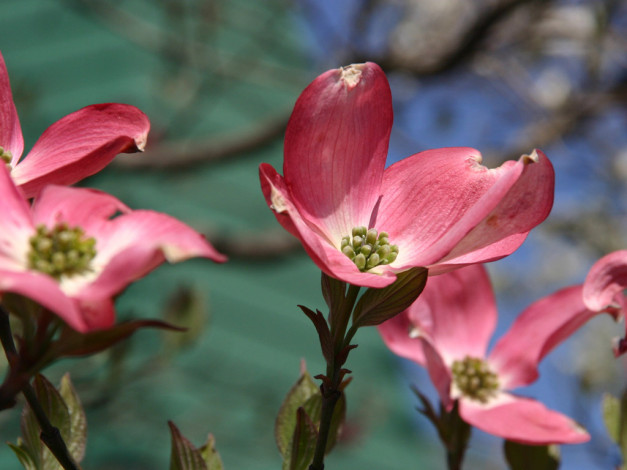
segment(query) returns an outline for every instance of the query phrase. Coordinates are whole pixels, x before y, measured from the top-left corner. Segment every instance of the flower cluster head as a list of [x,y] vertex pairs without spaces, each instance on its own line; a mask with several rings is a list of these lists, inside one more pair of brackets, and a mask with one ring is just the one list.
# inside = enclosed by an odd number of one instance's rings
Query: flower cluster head
[[383,71],[375,63],[364,63],[327,71],[314,80],[297,100],[286,130],[282,177],[268,163],[260,166],[261,186],[268,205],[284,228],[299,239],[307,252],[322,271],[328,275],[354,285],[381,288],[394,282],[396,274],[417,266],[428,267],[430,275],[442,273],[465,265],[498,259],[512,253],[524,240],[528,232],[548,216],[553,200],[554,172],[549,161],[539,149],[495,169],[483,167],[480,152],[469,148],[445,148],[421,152],[385,168],[393,117],[391,92]]
[[376,229],[367,229],[365,226],[352,228],[352,236],[344,236],[341,242],[341,251],[354,262],[358,269],[363,272],[374,268],[380,265],[386,265],[392,263],[398,255],[398,245],[390,245],[387,232],[378,233]]
[[112,298],[124,289],[127,285],[145,275],[164,261],[177,262],[193,257],[205,257],[217,262],[225,261],[225,257],[218,253],[203,236],[181,222],[165,214],[143,210],[132,210],[111,195],[91,189],[47,185],[29,206],[22,192],[13,182],[6,168],[0,167],[0,213],[3,219],[3,229],[0,233],[0,292],[11,292],[29,297],[59,316],[71,327],[81,332],[111,327],[115,318]]
[[42,223],[36,227],[36,234],[30,238],[30,249],[28,254],[29,268],[33,270],[40,271],[58,279],[65,275],[69,277],[82,274],[89,271],[91,262],[96,254],[95,246],[96,240],[92,237],[86,237],[82,227],[70,227],[63,222],[50,229]]
[[496,324],[497,316],[495,299],[487,273],[482,265],[474,265],[431,278],[422,294],[410,308],[379,326],[379,330],[386,345],[395,353],[426,367],[444,405],[449,411],[457,400],[460,417],[468,423],[486,432],[511,440],[529,444],[580,443],[589,440],[587,432],[569,418],[546,407],[538,401],[512,394],[510,390],[532,383],[538,378],[538,364],[552,349],[567,338],[596,313],[587,309],[583,302],[581,286],[565,288],[532,304],[520,314],[508,332],[498,340],[491,352],[486,351]]
[[[140,110],[132,106],[112,103],[88,106],[61,119],[46,130],[26,157],[21,159],[24,143],[4,61],[0,54],[0,216],[3,220],[0,235],[0,293],[16,293],[32,299],[64,320],[69,326],[81,332],[111,327],[115,318],[113,298],[129,284],[148,273],[164,261],[175,262],[198,256],[221,262],[226,260],[200,234],[174,218],[152,211],[133,211],[114,197],[99,191],[60,186],[74,183],[102,169],[119,153],[143,150],[150,126],[148,119]],[[33,198],[32,206],[26,201]]]

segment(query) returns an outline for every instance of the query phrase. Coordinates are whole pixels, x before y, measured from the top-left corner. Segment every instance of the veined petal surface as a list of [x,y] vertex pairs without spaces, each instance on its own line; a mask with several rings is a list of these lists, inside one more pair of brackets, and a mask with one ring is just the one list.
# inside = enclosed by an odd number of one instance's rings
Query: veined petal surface
[[119,213],[127,213],[132,210],[113,196],[98,190],[83,188],[73,188],[64,186],[48,185],[34,201],[32,208],[33,219],[36,224],[43,224],[50,228],[61,222],[65,222],[71,227],[80,226],[88,235],[97,237],[103,226],[109,223],[109,219]]
[[66,283],[63,290],[72,291],[82,299],[97,298],[105,298],[117,294],[130,283],[142,277],[165,261],[173,263],[183,261],[193,257],[205,257],[217,262],[224,262],[227,258],[215,250],[202,235],[178,220],[165,214],[144,210],[138,210],[118,216],[105,225],[97,236],[97,253],[93,263],[97,275],[92,280],[88,275],[84,282],[80,278],[74,283]]
[[432,342],[449,366],[454,360],[462,359],[466,356],[481,358],[485,357],[488,344],[496,325],[497,317],[496,303],[488,275],[483,265],[473,265],[443,275],[430,278],[423,292],[414,304],[426,303],[431,313],[431,326],[430,335]]
[[283,170],[286,185],[290,192],[293,202],[303,218],[313,223],[338,247],[342,236],[349,235],[354,226],[368,226],[372,211],[380,195],[380,186],[388,150],[389,138],[393,120],[391,94],[387,80],[382,70],[375,64],[366,62],[328,71],[317,78],[306,88],[297,101],[286,131]]
[[459,402],[459,412],[461,417],[470,424],[486,432],[513,441],[534,445],[561,444],[572,444],[586,442],[591,438],[588,433],[571,419],[561,413],[548,409],[541,403],[537,401],[504,393],[500,394],[486,404],[463,398]]
[[145,114],[133,106],[114,103],[107,103],[88,106],[66,116],[52,125],[43,133],[27,156],[14,167],[12,176],[17,185],[21,186],[27,197],[33,197],[47,184],[70,185],[101,170],[118,154],[143,150],[151,124]]
[[[534,150],[530,156],[522,156],[518,162],[509,164],[511,176],[516,175],[518,169],[522,170],[505,194],[490,190],[477,205],[483,206],[489,198],[498,199],[498,205],[482,218],[481,222],[459,241],[450,253],[431,268],[433,274],[464,265],[497,260],[514,252],[524,241],[530,230],[542,222],[549,214],[553,204],[555,175],[552,165],[541,150]],[[499,190],[498,183],[493,187]],[[508,168],[507,164],[500,168]],[[504,180],[510,179],[504,176]]]
[[69,297],[60,289],[59,285],[54,279],[47,275],[31,271],[24,271],[4,270],[0,268],[0,292],[9,292],[22,295],[33,300],[60,317],[69,325],[76,330],[83,332],[87,330],[88,326],[84,319],[82,314],[75,301]]
[[[429,336],[430,328],[426,325],[422,324],[411,317],[410,312],[422,313],[423,310],[427,310],[426,315],[430,317],[431,313],[428,306],[425,302],[420,302],[416,301],[409,309],[395,316],[381,324],[377,328],[386,346],[394,353],[400,356],[413,361],[426,368],[426,362],[421,339],[422,336]],[[424,290],[421,296],[425,295]]]
[[5,164],[0,164],[0,214],[2,214],[2,222],[0,232],[0,264],[1,268],[20,269],[25,269],[29,238],[35,231],[30,215],[30,209],[21,191],[14,185]]
[[[526,233],[548,215],[553,199],[553,170],[548,159],[537,153],[537,161],[526,155],[516,162],[510,161],[495,169],[489,169],[481,165],[481,156],[478,151],[468,148],[445,148],[422,152],[396,163],[385,171],[382,191],[383,195],[376,219],[376,227],[389,233],[392,241],[400,246],[399,255],[394,264],[395,269],[402,269],[406,266],[423,265],[435,269],[429,274],[438,274],[437,264],[486,247],[519,233]],[[511,239],[501,247],[507,250],[488,250],[483,257],[495,258],[505,256],[501,251],[507,251],[521,242],[524,236],[513,244]],[[480,259],[458,260],[461,265],[480,262]],[[534,172],[527,169],[535,165]]]
[[502,383],[502,388],[510,389],[534,382],[538,376],[538,364],[551,350],[566,339],[597,313],[586,308],[583,302],[582,286],[572,286],[558,291],[535,302],[521,313],[506,334],[501,337],[490,354],[490,362],[496,369]]

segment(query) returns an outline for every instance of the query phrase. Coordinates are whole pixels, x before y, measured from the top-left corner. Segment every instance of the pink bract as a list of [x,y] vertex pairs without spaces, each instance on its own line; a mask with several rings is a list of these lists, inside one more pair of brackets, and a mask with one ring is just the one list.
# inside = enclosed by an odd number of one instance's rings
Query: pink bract
[[[552,349],[567,338],[596,313],[587,309],[583,302],[581,286],[565,288],[532,304],[520,314],[508,332],[500,338],[490,353],[486,350],[496,324],[497,312],[491,285],[485,268],[480,265],[473,265],[430,279],[423,293],[410,308],[379,326],[379,330],[387,346],[398,355],[411,359],[427,368],[443,404],[449,409],[458,399],[460,416],[468,423],[487,432],[507,439],[529,444],[580,443],[589,440],[588,433],[568,417],[546,408],[540,402],[512,394],[510,390],[532,383],[538,378],[538,364]],[[469,357],[482,361],[496,377],[498,384],[485,401],[465,394],[455,383],[452,365]]]
[[[623,292],[627,287],[627,250],[618,250],[601,258],[593,265],[588,274],[583,285],[583,296],[586,306],[593,311],[610,313],[616,320],[623,319],[627,300]],[[627,352],[627,338],[614,341],[614,354],[618,356]]]
[[10,154],[11,177],[29,199],[34,196],[47,184],[72,184],[101,170],[118,154],[143,151],[150,127],[149,121],[145,114],[134,106],[114,103],[98,104],[85,107],[61,119],[48,128],[37,141],[26,157],[20,159],[25,148],[17,112],[13,100],[9,79],[4,60],[0,53],[0,147]]
[[[261,186],[268,204],[283,227],[300,240],[307,252],[320,269],[330,276],[355,285],[380,288],[392,283],[398,273],[417,266],[429,267],[429,275],[440,274],[465,265],[494,260],[507,256],[520,246],[530,230],[548,216],[553,203],[554,175],[552,165],[542,152],[536,151],[492,170],[482,166],[480,152],[470,148],[445,148],[421,152],[385,168],[393,117],[391,92],[383,71],[375,63],[365,63],[328,71],[316,78],[304,91],[296,102],[285,136],[283,177],[269,164],[260,165]],[[351,235],[353,228],[362,226],[389,233],[389,243],[398,245],[398,256],[393,262],[362,271],[341,250],[342,238]]]
[[[215,250],[204,237],[185,224],[167,215],[147,210],[132,210],[112,196],[96,190],[50,185],[46,186],[30,207],[20,189],[16,187],[4,165],[0,165],[0,216],[3,222],[0,234],[0,293],[13,292],[32,299],[60,317],[75,330],[84,332],[111,327],[116,319],[112,298],[132,282],[142,277],[165,261],[174,263],[193,257],[204,257],[222,263],[227,259]],[[71,228],[80,227],[86,236],[95,239],[95,256],[85,272],[57,278],[34,269],[29,261],[30,239],[35,235],[37,226],[43,225],[49,229],[63,223]]]

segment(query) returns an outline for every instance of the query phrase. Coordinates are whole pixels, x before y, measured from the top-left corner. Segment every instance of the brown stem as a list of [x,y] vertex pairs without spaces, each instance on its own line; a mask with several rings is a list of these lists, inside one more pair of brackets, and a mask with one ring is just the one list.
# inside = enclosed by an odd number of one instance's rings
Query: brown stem
[[327,364],[327,376],[329,380],[321,385],[322,399],[322,405],[319,431],[313,461],[308,470],[324,470],[324,461],[331,424],[336,405],[342,394],[340,388],[343,376],[342,367],[346,359],[345,346],[346,329],[352,313],[360,288],[349,284],[347,294],[337,312],[332,312],[333,321],[331,327],[331,334],[334,344],[334,354],[331,362]]
[[19,361],[18,355],[13,338],[9,320],[9,314],[5,307],[0,304],[0,341],[4,350],[9,365],[9,369],[0,388],[0,410],[12,408],[16,403],[15,397],[19,394],[27,380],[22,377],[18,371]]
[[460,417],[458,409],[458,402],[456,401],[454,406],[450,413],[445,414],[446,425],[448,433],[448,438],[446,444],[448,470],[461,470],[464,457],[471,431],[471,426]]

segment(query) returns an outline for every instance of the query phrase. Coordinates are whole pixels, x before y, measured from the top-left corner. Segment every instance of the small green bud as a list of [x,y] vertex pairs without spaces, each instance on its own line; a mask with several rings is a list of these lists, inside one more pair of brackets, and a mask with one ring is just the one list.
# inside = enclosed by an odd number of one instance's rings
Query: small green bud
[[36,243],[36,249],[40,252],[46,253],[50,251],[52,248],[53,244],[51,240],[47,238],[43,238],[41,239],[37,239],[35,245]]
[[362,226],[357,226],[359,227],[354,227],[352,230],[352,237],[361,236],[366,232],[366,228]]
[[356,266],[361,270],[365,269],[366,265],[366,258],[363,254],[359,253],[361,254],[356,255],[353,260]]
[[367,265],[366,265],[368,269],[371,269],[375,267],[379,264],[380,258],[378,254],[374,253],[368,258]]
[[356,249],[362,246],[362,245],[364,241],[362,237],[358,235],[353,237],[353,247]]
[[367,243],[371,245],[374,245],[377,240],[377,233],[376,229],[369,229],[367,232],[366,239]]
[[65,256],[63,253],[59,252],[54,252],[56,253],[53,253],[51,258],[54,268],[59,271],[63,271],[65,267]]
[[368,244],[363,244],[360,249],[360,253],[365,254],[363,255],[367,257],[371,254],[372,250],[372,246]]
[[381,259],[385,259],[386,258],[390,255],[391,251],[389,245],[382,245],[377,251],[377,253]]
[[352,260],[355,258],[355,252],[352,246],[345,246],[342,250],[342,252]]
[[78,263],[82,260],[78,251],[74,249],[72,249],[67,252],[66,256],[68,264],[72,265]]
[[344,247],[349,246],[351,243],[351,238],[348,236],[346,236],[342,238],[341,245],[341,249],[343,252]]

